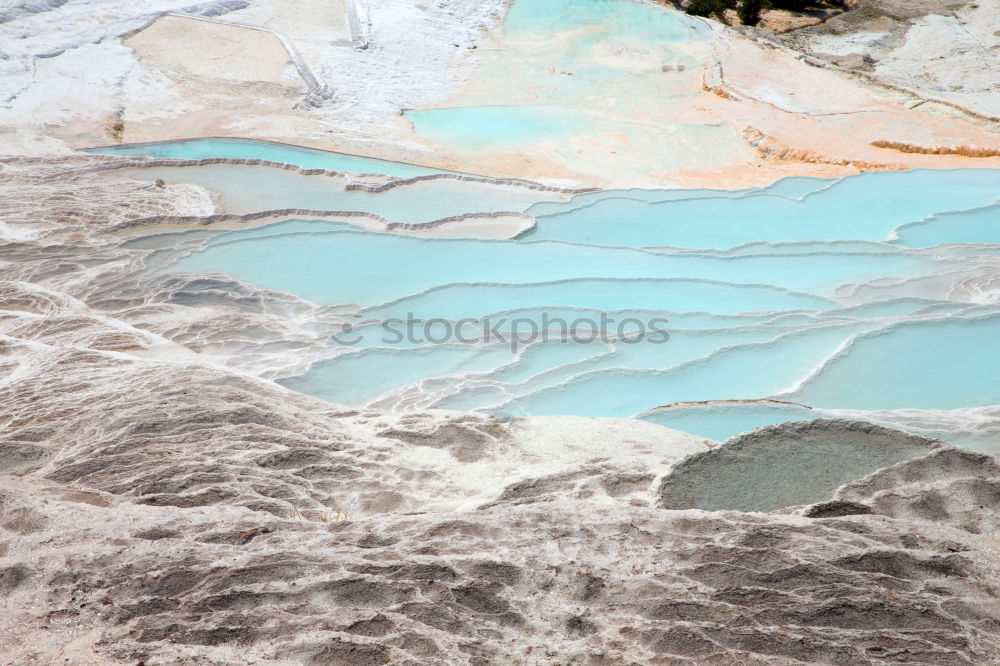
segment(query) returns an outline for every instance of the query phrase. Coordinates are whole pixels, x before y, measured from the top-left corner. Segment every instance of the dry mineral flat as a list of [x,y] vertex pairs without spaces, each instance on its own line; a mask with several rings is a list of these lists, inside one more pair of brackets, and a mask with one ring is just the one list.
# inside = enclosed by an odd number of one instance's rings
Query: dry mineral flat
[[[986,62],[995,57],[996,9],[929,2],[902,12],[892,6],[854,9],[818,25],[780,34],[732,28],[637,0],[595,3],[466,2],[422,3],[409,0],[317,4],[294,10],[271,0],[213,2],[193,8],[177,0],[121,1],[101,3],[102,12],[89,12],[76,3],[36,3],[13,11],[0,30],[12,57],[0,77],[11,94],[0,102],[0,122],[18,132],[3,148],[12,153],[52,150],[24,136],[57,137],[73,147],[206,136],[236,136],[274,140],[490,175],[542,178],[579,185],[736,187],[762,185],[784,175],[840,176],[861,170],[996,165],[1000,157],[973,157],[998,151],[996,83]],[[159,15],[169,10],[216,22]]]

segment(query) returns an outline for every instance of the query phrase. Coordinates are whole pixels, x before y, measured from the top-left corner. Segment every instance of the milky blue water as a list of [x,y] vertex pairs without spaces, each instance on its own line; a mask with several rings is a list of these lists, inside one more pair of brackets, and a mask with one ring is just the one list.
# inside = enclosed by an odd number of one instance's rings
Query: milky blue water
[[591,127],[584,115],[560,107],[542,106],[504,106],[448,108],[408,111],[403,114],[412,123],[415,133],[439,143],[459,145],[466,150],[492,149],[538,142],[585,132]]
[[911,247],[931,247],[944,243],[987,243],[996,244],[1000,243],[1000,206],[988,206],[978,210],[951,212],[931,216],[926,219],[901,226],[897,231],[899,242]]
[[[866,282],[898,275],[922,276],[962,266],[961,259],[935,259],[890,248],[880,253],[814,252],[809,254],[720,256],[711,254],[651,252],[636,248],[599,246],[557,241],[522,242],[449,239],[434,240],[350,230],[332,223],[291,222],[227,234],[178,264],[176,269],[194,272],[216,269],[302,296],[314,302],[332,305],[347,303],[378,307],[375,313],[417,311],[423,314],[458,318],[531,305],[557,305],[619,309],[633,307],[686,312],[697,309],[701,303],[712,303],[711,311],[723,314],[796,308],[828,308],[834,304],[827,298],[841,285]],[[329,283],[315,279],[316,266],[328,262],[356,279]],[[294,255],[299,259],[291,267],[285,258]],[[588,278],[585,290],[579,279]],[[405,298],[400,304],[385,302]]]
[[363,404],[400,386],[434,377],[451,375],[455,373],[489,369],[510,359],[512,353],[503,346],[473,346],[460,344],[428,346],[403,352],[395,349],[377,348],[365,349],[330,360],[316,363],[307,375],[289,379],[284,382],[289,388],[333,401],[354,404]]
[[710,28],[678,12],[666,11],[656,6],[637,2],[622,2],[618,0],[534,0],[530,2],[517,2],[508,10],[503,27],[505,33],[513,35],[526,34],[544,36],[571,30],[584,30],[595,34],[601,39],[616,38],[644,43],[653,42],[684,42],[699,38],[704,39],[710,35]]
[[[531,239],[556,239],[598,244],[723,249],[754,242],[796,242],[854,240],[906,243],[892,239],[892,231],[898,226],[915,222],[937,213],[991,205],[1000,200],[1000,171],[996,170],[969,170],[872,173],[845,179],[797,197],[766,190],[735,196],[712,196],[697,191],[692,198],[679,198],[676,192],[660,201],[650,201],[648,197],[633,199],[628,194],[593,196],[587,207],[552,213],[547,205],[531,214],[541,213],[538,229],[530,235]],[[968,232],[953,225],[951,231],[942,228],[934,245],[957,237],[959,242],[971,242]],[[972,231],[995,233],[995,228],[986,224]]]
[[835,357],[815,376],[810,378],[803,387],[788,394],[794,401],[853,409],[878,410],[907,409],[949,409],[1000,404],[1000,353],[996,348],[1000,335],[1000,314],[978,317],[970,316],[902,323],[854,339],[844,353]]
[[507,402],[497,411],[512,416],[547,414],[593,415],[591,401],[600,396],[602,416],[627,417],[650,408],[675,402],[742,399],[746,396],[761,398],[782,393],[802,377],[821,365],[851,334],[857,332],[859,325],[814,328],[787,335],[766,343],[752,343],[721,348],[701,358],[664,370],[650,369],[611,368],[581,373],[558,385],[545,387]]
[[[346,223],[301,219],[207,236],[200,230],[175,235],[189,249],[156,269],[168,273],[220,273],[345,312],[342,326],[331,326],[330,345],[342,351],[298,376],[280,379],[288,387],[347,405],[475,410],[502,415],[634,416],[716,439],[772,423],[850,412],[892,426],[894,410],[923,410],[928,414],[1000,404],[1000,290],[993,285],[998,263],[1000,171],[983,170],[899,172],[861,175],[837,181],[795,177],[755,191],[606,191],[565,197],[450,180],[375,194],[347,195],[340,184],[316,180],[272,194],[262,185],[273,173],[255,166],[249,208],[309,207],[323,198],[354,196],[354,207],[408,220],[504,207],[536,215],[537,228],[519,240],[431,239],[365,231]],[[210,171],[178,169],[173,177],[220,188],[231,198],[241,197],[241,171],[215,166]],[[920,431],[968,443],[982,442],[945,420]],[[727,403],[656,409],[676,402],[760,400],[768,397],[809,406]],[[132,241],[133,247],[166,248],[168,235]]]

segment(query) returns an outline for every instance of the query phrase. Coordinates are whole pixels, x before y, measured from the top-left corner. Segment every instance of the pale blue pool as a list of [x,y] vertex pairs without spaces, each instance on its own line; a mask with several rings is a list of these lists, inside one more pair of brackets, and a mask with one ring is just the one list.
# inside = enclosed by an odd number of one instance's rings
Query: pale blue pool
[[394,389],[434,377],[491,369],[509,360],[512,353],[502,346],[473,347],[466,345],[438,345],[401,352],[393,349],[376,348],[366,349],[315,364],[308,374],[283,381],[289,388],[333,401],[352,404],[362,404]]
[[951,317],[926,321],[904,322],[875,333],[858,337],[844,353],[834,358],[815,376],[808,380],[802,388],[789,394],[790,399],[809,404],[864,410],[921,409],[952,409],[1000,404],[1000,352],[996,349],[1000,336],[1000,314],[979,317]]
[[945,243],[1000,243],[1000,206],[993,205],[976,210],[945,213],[931,216],[927,219],[907,224],[896,230],[900,243],[910,247],[930,247]]
[[[882,253],[816,252],[810,254],[719,256],[709,254],[648,252],[638,248],[597,246],[554,241],[522,242],[449,239],[432,240],[351,230],[334,223],[300,221],[229,233],[212,242],[203,250],[179,261],[172,270],[192,272],[219,270],[277,289],[290,291],[317,303],[375,306],[408,296],[402,304],[382,305],[380,312],[410,308],[440,316],[477,316],[500,310],[536,305],[555,305],[620,309],[631,307],[685,312],[703,309],[721,314],[794,308],[826,309],[834,305],[828,298],[842,285],[906,275],[916,277],[962,266],[962,260],[950,258],[935,259],[890,249]],[[348,282],[315,280],[326,264],[356,278]],[[582,284],[547,284],[589,277],[586,290]],[[602,290],[611,294],[597,306],[585,301],[598,299]],[[616,280],[638,278],[639,284],[623,284]],[[480,296],[474,300],[462,295],[473,292]],[[728,305],[720,305],[728,293]],[[286,258],[297,257],[291,266]],[[437,288],[438,292],[416,294]]]
[[[563,212],[548,212],[552,207],[541,207],[538,229],[530,234],[530,239],[556,239],[598,244],[724,249],[748,243],[761,242],[780,243],[818,241],[890,241],[895,228],[933,215],[991,205],[1000,200],[1000,170],[967,170],[872,173],[849,177],[797,199],[764,190],[741,195],[708,196],[696,190],[690,198],[669,197],[659,201],[627,198],[611,193],[605,197],[591,195],[587,206]],[[949,228],[941,224],[934,243],[965,242],[985,232],[995,238],[995,226],[984,225],[978,212],[951,215]],[[961,223],[965,215],[976,218],[978,227]]]
[[[220,273],[350,313],[352,338],[330,337],[343,353],[281,382],[291,388],[348,405],[403,409],[446,408],[510,415],[635,416],[718,440],[766,424],[845,413],[889,425],[921,423],[909,429],[989,449],[989,439],[956,425],[963,420],[932,414],[1000,404],[1000,350],[1000,290],[993,286],[998,256],[994,203],[1000,195],[1000,171],[980,170],[866,174],[841,180],[787,179],[756,191],[714,192],[706,190],[593,192],[560,201],[529,190],[481,189],[483,185],[456,181],[399,188],[388,194],[346,195],[317,181],[273,195],[262,189],[267,170],[255,174],[255,206],[309,204],[319,197],[355,196],[355,206],[409,219],[507,206],[537,214],[537,230],[519,240],[433,239],[363,231],[349,224],[299,219],[205,237],[200,230],[176,235],[191,248],[157,269],[169,273]],[[811,408],[763,403],[655,409],[676,402],[754,400],[769,398],[800,403]],[[238,197],[238,173],[192,170],[214,185],[225,184]],[[388,335],[386,323],[408,321],[416,335]],[[162,234],[138,245],[153,248],[167,247]]]
[[415,133],[437,143],[461,146],[463,150],[477,150],[509,147],[549,140],[586,132],[590,127],[590,122],[584,114],[554,106],[493,106],[489,107],[465,107],[407,111],[404,115],[412,123]]
[[587,30],[598,33],[602,37],[624,38],[642,42],[680,42],[707,38],[711,31],[706,25],[679,12],[671,11],[648,3],[614,0],[534,0],[530,2],[516,2],[508,11],[502,28],[508,34],[525,34],[547,36],[560,32],[572,30]]
[[581,373],[563,383],[519,396],[496,410],[510,416],[566,414],[584,416],[593,415],[592,406],[596,400],[601,406],[602,416],[627,417],[654,407],[676,402],[762,398],[782,393],[822,363],[857,329],[854,325],[823,327],[786,335],[771,342],[749,344],[727,347],[667,370],[650,369],[612,368]]

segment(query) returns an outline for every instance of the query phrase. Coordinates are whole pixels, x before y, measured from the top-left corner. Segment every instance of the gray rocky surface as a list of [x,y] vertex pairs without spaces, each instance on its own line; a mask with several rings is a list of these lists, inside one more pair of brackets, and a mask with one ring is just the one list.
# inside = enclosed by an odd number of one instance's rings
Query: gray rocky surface
[[[3,448],[17,451],[18,465],[5,471],[0,503],[0,582],[4,655],[16,655],[18,664],[56,663],[58,655],[73,654],[72,663],[521,664],[715,664],[986,664],[1000,656],[995,559],[981,522],[996,523],[997,499],[977,494],[979,524],[969,524],[967,502],[938,503],[940,470],[908,462],[843,489],[841,494],[873,501],[877,514],[811,518],[779,513],[672,511],[574,493],[567,474],[543,496],[512,483],[489,506],[463,511],[397,511],[386,505],[363,517],[295,514],[233,501],[239,494],[310,506],[323,478],[322,495],[406,493],[405,451],[373,453],[360,437],[336,445],[328,433],[304,432],[288,403],[218,408],[234,401],[234,382],[187,371],[204,412],[184,408],[139,430],[110,423],[99,446],[76,448],[72,464],[37,464],[53,453],[36,451],[40,423],[19,423]],[[158,463],[135,449],[177,449],[186,435],[199,436],[214,464]],[[989,459],[955,475],[988,485],[998,483],[996,461]],[[163,409],[156,402],[170,391],[124,397],[133,414]],[[216,454],[224,442],[274,450],[239,461]],[[145,367],[145,380],[172,383],[177,379]],[[983,457],[948,448],[954,457],[972,463]],[[937,502],[934,514],[912,508]],[[96,434],[83,427],[80,445]]]
[[967,0],[856,0],[848,3],[849,10],[822,23],[782,34],[779,38],[795,48],[844,68],[872,72],[879,80],[917,92],[926,99],[947,102],[990,118],[1000,117],[1000,80],[996,75],[1000,61],[1000,7],[996,3]]
[[929,453],[942,443],[867,423],[835,420],[814,420],[792,424],[764,428],[733,438],[720,447],[688,458],[663,479],[659,488],[659,506],[670,509],[766,511],[826,500],[842,484],[858,479],[895,463]]

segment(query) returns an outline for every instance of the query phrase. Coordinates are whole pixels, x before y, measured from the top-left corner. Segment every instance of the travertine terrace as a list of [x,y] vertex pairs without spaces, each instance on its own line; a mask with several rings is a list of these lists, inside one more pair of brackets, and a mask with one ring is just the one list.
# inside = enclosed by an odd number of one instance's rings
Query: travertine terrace
[[[635,0],[593,0],[595,6],[657,11],[665,32],[637,36],[555,16],[547,34],[506,24],[512,4],[502,0],[14,0],[0,3],[0,666],[310,666],[932,665],[1000,664],[1000,408],[991,401],[996,353],[981,342],[998,322],[996,206],[989,169],[1000,167],[997,7],[986,0],[849,0],[845,9],[792,17],[769,12],[761,28],[728,26]],[[760,361],[691,382],[692,391],[613,389],[596,399],[558,399],[580,358],[562,359],[554,370],[571,372],[535,392],[600,416],[527,415],[519,363],[505,385],[491,376],[455,371],[438,384],[416,377],[349,405],[291,389],[310,369],[348,355],[332,342],[352,316],[454,286],[477,305],[488,289],[578,284],[587,296],[616,267],[616,293],[721,293],[729,311],[708,311],[708,296],[676,314],[677,365],[616,367],[605,352],[579,384],[639,377],[646,371],[689,376],[732,351]],[[183,159],[78,152],[107,144],[234,136],[406,162],[378,164],[386,170],[310,167],[258,157],[191,156]],[[254,269],[302,270],[316,285],[378,283],[385,275],[403,275],[368,302],[307,297],[208,266],[206,270],[168,270],[218,241],[264,249],[250,261]],[[323,256],[319,236],[412,245],[353,258]],[[745,396],[754,379],[813,351],[822,362],[789,363],[790,385]],[[492,256],[512,256],[507,283],[443,270],[462,261],[487,272]],[[908,398],[968,396],[968,404],[895,405],[875,362],[895,363],[886,384]],[[656,210],[681,202],[648,242],[624,238]],[[275,238],[304,240],[320,256],[314,265],[269,249]],[[918,198],[944,172],[895,173],[911,169],[969,169],[963,181],[949,172],[949,196]],[[592,211],[567,238],[532,236],[574,213]],[[810,202],[833,206],[838,191],[864,202],[828,220]],[[485,396],[510,410],[438,408]],[[381,373],[404,373],[405,349],[389,351]],[[674,428],[711,415],[712,438]],[[749,432],[740,425],[770,409],[781,421]],[[419,243],[429,286],[408,265]],[[504,129],[481,140],[474,131],[485,117]],[[846,395],[857,403],[840,408],[811,403]],[[280,153],[274,143],[238,147]]]

